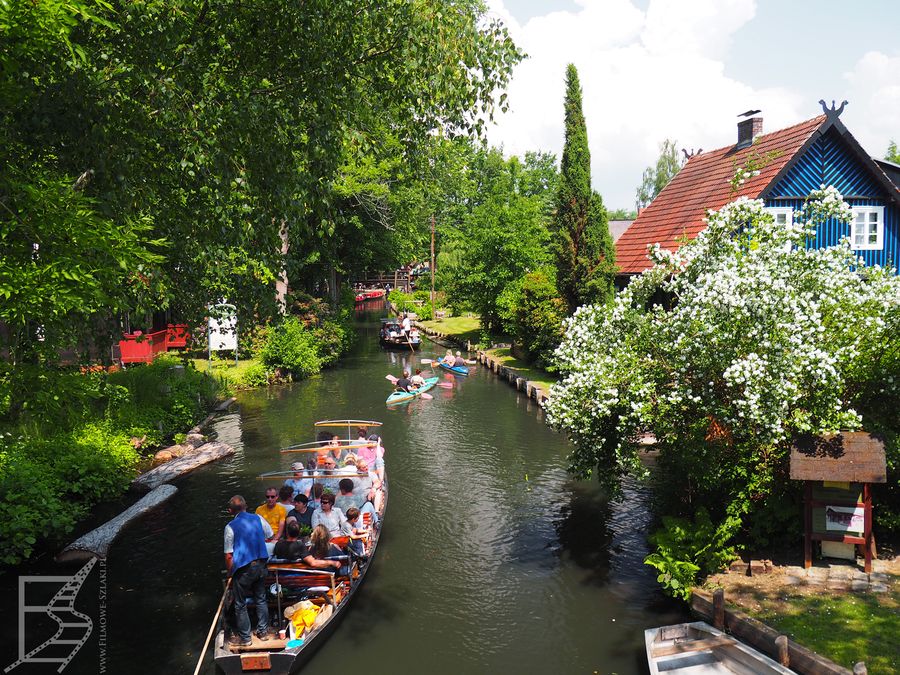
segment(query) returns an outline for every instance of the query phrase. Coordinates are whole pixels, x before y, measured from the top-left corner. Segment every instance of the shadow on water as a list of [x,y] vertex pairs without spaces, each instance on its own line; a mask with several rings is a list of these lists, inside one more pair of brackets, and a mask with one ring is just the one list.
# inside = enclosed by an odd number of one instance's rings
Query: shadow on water
[[[660,594],[653,571],[641,563],[647,552],[644,537],[650,520],[646,487],[626,482],[622,501],[609,501],[595,483],[571,481],[566,472],[566,439],[546,427],[527,398],[481,368],[466,378],[447,377],[450,388],[435,390],[434,398],[387,410],[384,400],[391,389],[384,377],[435,355],[441,348],[425,344],[421,354],[385,353],[377,345],[377,324],[362,314],[357,345],[337,367],[302,383],[241,393],[236,410],[217,419],[212,432],[237,449],[235,456],[198,470],[176,482],[179,492],[169,503],[123,530],[106,563],[102,590],[98,570],[92,571],[77,601],[98,629],[64,673],[98,673],[102,657],[107,672],[133,675],[192,672],[222,590],[222,529],[229,519],[224,507],[231,494],[242,493],[251,505],[261,503],[266,483],[255,478],[262,472],[287,467],[292,459],[278,448],[311,439],[313,421],[324,418],[382,419],[391,489],[383,537],[366,582],[340,627],[313,657],[306,670],[360,670],[372,674],[425,671],[435,675],[466,673],[645,673],[643,629],[684,619],[684,613]],[[47,556],[0,576],[0,594],[15,599],[18,575],[58,575],[76,572],[80,565],[57,565]],[[2,653],[11,664],[18,649],[17,614],[3,612]],[[103,599],[104,643],[99,642],[100,595]]]

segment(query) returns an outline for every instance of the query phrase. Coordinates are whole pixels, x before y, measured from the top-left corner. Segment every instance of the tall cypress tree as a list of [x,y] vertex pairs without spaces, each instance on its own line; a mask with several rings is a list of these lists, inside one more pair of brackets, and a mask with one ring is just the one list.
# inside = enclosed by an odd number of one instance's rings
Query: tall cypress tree
[[571,313],[579,306],[588,303],[606,303],[614,294],[615,252],[613,241],[608,228],[606,211],[600,195],[591,189],[590,157],[585,120],[582,109],[582,94],[577,70],[573,64],[568,64],[566,74],[565,119],[565,143],[562,157],[556,215],[554,221],[554,244],[557,268],[557,286]]

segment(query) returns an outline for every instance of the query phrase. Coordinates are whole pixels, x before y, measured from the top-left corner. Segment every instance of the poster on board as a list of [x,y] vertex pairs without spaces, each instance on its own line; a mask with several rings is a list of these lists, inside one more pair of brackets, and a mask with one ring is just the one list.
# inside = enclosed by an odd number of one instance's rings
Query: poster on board
[[865,508],[862,506],[851,507],[837,506],[825,506],[825,511],[826,529],[830,531],[853,532],[863,532],[865,524]]
[[235,306],[225,303],[221,303],[210,307],[210,315],[208,319],[208,331],[209,351],[232,350],[237,350],[237,319]]

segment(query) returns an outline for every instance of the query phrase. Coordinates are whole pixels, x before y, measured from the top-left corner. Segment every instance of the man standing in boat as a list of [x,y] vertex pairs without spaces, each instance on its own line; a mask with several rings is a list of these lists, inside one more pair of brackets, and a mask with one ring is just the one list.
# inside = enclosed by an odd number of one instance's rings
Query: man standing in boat
[[224,528],[224,549],[226,566],[230,576],[234,602],[235,629],[237,633],[228,640],[231,645],[248,646],[252,644],[247,604],[249,597],[253,597],[257,615],[256,635],[261,640],[269,640],[269,615],[266,596],[265,580],[267,572],[266,563],[268,556],[265,539],[274,536],[271,527],[263,517],[248,513],[245,499],[238,494],[229,500],[229,512],[235,517]]

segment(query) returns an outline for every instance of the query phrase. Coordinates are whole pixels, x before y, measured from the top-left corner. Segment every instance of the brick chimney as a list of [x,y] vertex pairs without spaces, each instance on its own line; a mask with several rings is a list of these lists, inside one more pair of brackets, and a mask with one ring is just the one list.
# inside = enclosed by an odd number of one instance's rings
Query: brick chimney
[[740,121],[737,126],[738,134],[738,139],[736,147],[738,149],[750,146],[755,138],[762,134],[763,128],[763,121],[762,117],[754,117]]

